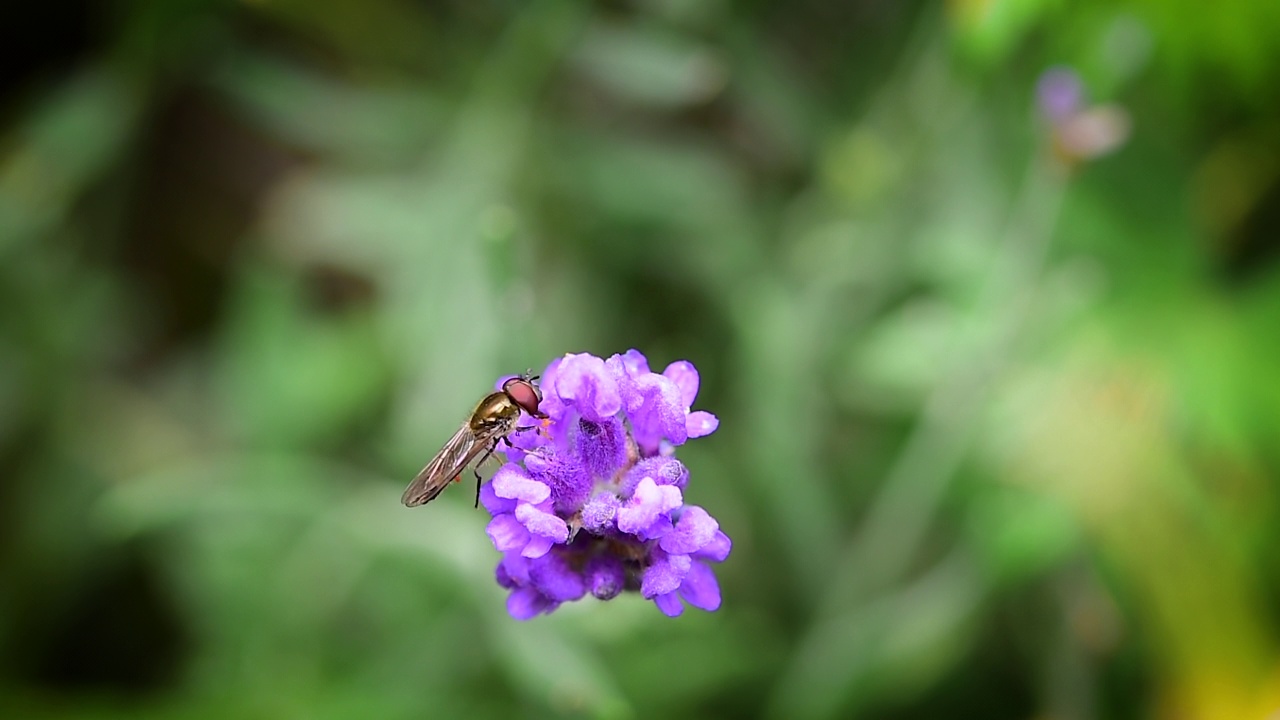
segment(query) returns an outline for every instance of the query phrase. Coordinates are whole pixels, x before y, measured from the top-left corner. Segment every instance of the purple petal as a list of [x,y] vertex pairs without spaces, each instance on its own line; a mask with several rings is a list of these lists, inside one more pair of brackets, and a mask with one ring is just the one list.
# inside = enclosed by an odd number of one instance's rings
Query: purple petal
[[685,408],[691,407],[697,395],[700,379],[697,371],[693,364],[687,361],[682,360],[671,363],[661,374],[674,383],[680,390],[681,398]]
[[505,552],[500,565],[503,573],[517,586],[521,586],[528,585],[530,581],[529,576],[529,561],[518,552]]
[[633,535],[640,541],[646,541],[663,537],[673,530],[673,523],[670,517],[664,514],[657,516],[653,522],[645,526],[635,529],[629,533]]
[[495,517],[502,514],[513,512],[517,504],[517,501],[509,498],[499,498],[494,491],[492,481],[484,483],[481,487],[480,502],[491,515]]
[[587,564],[584,571],[587,586],[594,597],[603,600],[609,600],[621,593],[624,588],[626,578],[625,569],[620,559],[610,555],[602,555],[591,559]]
[[627,459],[626,433],[621,418],[611,417],[600,423],[593,422],[584,417],[579,420],[576,441],[578,454],[592,478],[611,478],[623,467]]
[[693,564],[689,555],[670,555],[657,549],[653,554],[653,560],[649,567],[645,569],[642,580],[641,591],[643,597],[650,599],[656,596],[676,591]]
[[603,492],[591,498],[583,507],[581,514],[582,527],[596,535],[603,535],[616,527],[615,521],[621,502],[614,494]]
[[543,483],[532,479],[518,466],[511,464],[505,464],[495,475],[491,481],[495,495],[500,498],[515,499],[527,503],[538,504],[550,498],[550,488]]
[[549,538],[558,543],[562,543],[568,538],[568,527],[564,520],[554,514],[546,512],[532,505],[522,503],[516,509],[514,516],[532,534]]
[[691,605],[706,611],[715,611],[721,606],[721,596],[717,580],[714,573],[710,567],[700,562],[694,562],[679,589],[679,595]]
[[514,590],[507,598],[507,610],[510,616],[517,620],[528,620],[543,612],[548,611],[551,606],[551,601],[531,586]]
[[650,372],[649,365],[646,357],[639,351],[634,348],[619,356],[625,368],[630,375],[637,377],[646,374]]
[[539,403],[539,410],[550,418],[552,423],[550,430],[560,421],[570,413],[570,409],[558,396],[550,394],[545,394],[542,402]]
[[521,555],[526,558],[533,559],[539,558],[547,554],[555,543],[551,538],[542,535],[532,534],[529,541],[521,551]]
[[658,513],[669,513],[682,505],[683,501],[681,489],[673,485],[658,485],[653,478],[644,478],[638,484],[630,500],[654,507]]
[[650,527],[663,515],[680,506],[682,502],[682,495],[679,488],[669,485],[657,486],[652,478],[645,477],[637,484],[634,494],[617,513],[617,526],[623,532],[636,533]]
[[1063,121],[1080,110],[1084,103],[1084,87],[1079,75],[1073,70],[1060,66],[1048,69],[1041,76],[1036,87],[1037,101],[1041,112],[1049,119],[1056,122]]
[[511,589],[518,587],[518,583],[513,579],[507,570],[504,562],[499,562],[495,569],[495,578],[498,584],[504,588]]
[[686,418],[686,423],[687,437],[691,439],[705,436],[714,432],[718,427],[718,418],[714,415],[708,412],[702,411],[695,411],[688,414]]
[[493,518],[486,527],[486,532],[496,549],[501,552],[523,549],[530,539],[530,534],[527,528],[512,514],[504,513]]
[[723,562],[729,555],[732,547],[732,543],[729,537],[721,530],[717,530],[711,541],[705,546],[695,553],[696,557],[714,562]]
[[616,380],[607,369],[603,360],[590,354],[565,355],[558,369],[556,390],[562,401],[574,405],[583,416],[594,422],[600,422],[617,414],[623,407]]
[[672,485],[683,489],[687,485],[689,474],[687,469],[679,460],[669,456],[658,456],[642,460],[628,471],[620,485],[619,492],[622,496],[630,496],[634,494],[635,488],[642,479],[649,477],[658,485]]
[[586,589],[582,575],[574,571],[566,561],[557,554],[551,553],[530,563],[530,577],[533,585],[544,595],[551,600],[559,602],[577,600],[585,594]]
[[621,402],[621,407],[625,412],[630,412],[639,407],[641,399],[636,390],[634,378],[627,368],[626,363],[622,356],[614,354],[605,361],[606,367],[617,385]]
[[550,487],[555,510],[567,516],[578,510],[589,495],[593,486],[593,480],[587,467],[571,453],[555,451],[530,454],[526,459],[526,466],[535,479]]
[[689,554],[696,552],[706,546],[714,539],[719,528],[718,522],[699,506],[686,506],[672,532],[663,536],[660,541],[660,547],[668,553]]
[[636,384],[641,400],[638,409],[628,411],[637,441],[644,445],[656,445],[659,440],[666,438],[676,445],[683,444],[687,439],[686,416],[686,406],[682,404],[681,391],[672,381],[661,375],[651,373],[636,379]]
[[684,610],[684,606],[675,592],[655,596],[653,599],[659,610],[669,617],[676,617],[682,614]]

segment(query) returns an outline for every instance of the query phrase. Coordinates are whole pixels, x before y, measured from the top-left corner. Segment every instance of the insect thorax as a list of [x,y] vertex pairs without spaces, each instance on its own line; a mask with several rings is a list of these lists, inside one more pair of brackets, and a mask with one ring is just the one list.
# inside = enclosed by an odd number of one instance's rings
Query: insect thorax
[[505,432],[514,426],[520,415],[520,409],[504,392],[495,392],[483,399],[475,409],[470,420],[470,426],[473,433],[480,435],[499,429]]

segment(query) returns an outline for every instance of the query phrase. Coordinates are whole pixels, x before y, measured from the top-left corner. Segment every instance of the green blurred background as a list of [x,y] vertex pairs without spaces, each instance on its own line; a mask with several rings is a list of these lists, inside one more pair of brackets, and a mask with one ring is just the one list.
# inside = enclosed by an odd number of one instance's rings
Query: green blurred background
[[[764,1],[617,0],[595,4],[485,0],[69,0],[7,9],[0,74],[0,714],[7,718],[946,718],[1264,720],[1280,708],[1280,3],[1136,0]],[[698,407],[720,415],[720,431],[681,450],[694,475],[686,497],[715,514],[736,545],[720,572],[724,607],[671,620],[637,597],[575,603],[525,624],[507,618],[484,522],[465,487],[418,511],[399,506],[399,492],[497,378],[571,351],[618,352],[639,347],[658,366],[686,357],[703,371]],[[1075,68],[1097,105],[1054,125],[1036,112],[1036,81],[1052,66]]]

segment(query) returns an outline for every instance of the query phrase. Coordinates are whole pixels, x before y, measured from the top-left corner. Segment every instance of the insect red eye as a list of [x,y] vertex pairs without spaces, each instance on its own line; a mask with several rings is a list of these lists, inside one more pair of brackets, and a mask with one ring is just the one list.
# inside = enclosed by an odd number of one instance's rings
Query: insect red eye
[[530,415],[537,417],[544,416],[539,411],[539,405],[541,398],[537,388],[528,380],[521,378],[512,378],[504,383],[503,390],[514,402]]

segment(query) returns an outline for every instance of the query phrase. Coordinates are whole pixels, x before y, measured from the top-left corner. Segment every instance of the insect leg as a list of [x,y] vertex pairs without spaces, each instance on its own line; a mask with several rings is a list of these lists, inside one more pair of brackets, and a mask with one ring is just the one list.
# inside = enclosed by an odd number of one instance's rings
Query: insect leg
[[476,488],[475,503],[474,507],[478,507],[482,481],[478,468],[493,454],[497,447],[498,440],[494,439],[485,453],[475,465],[472,469],[476,479]]
[[[527,432],[533,430],[537,430],[545,436],[543,429],[543,425],[530,425],[517,427],[512,431],[511,435]],[[516,449],[520,449],[511,442],[510,435],[505,435],[499,439],[508,447]]]
[[[521,426],[514,429],[513,434],[521,433],[533,430],[544,438],[550,439],[550,436],[546,429],[551,421],[544,417],[540,423],[536,425]],[[508,440],[507,443],[509,446],[514,447]]]

